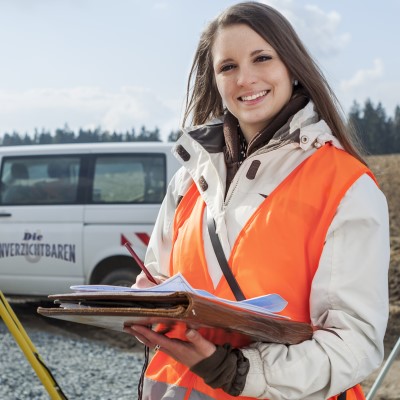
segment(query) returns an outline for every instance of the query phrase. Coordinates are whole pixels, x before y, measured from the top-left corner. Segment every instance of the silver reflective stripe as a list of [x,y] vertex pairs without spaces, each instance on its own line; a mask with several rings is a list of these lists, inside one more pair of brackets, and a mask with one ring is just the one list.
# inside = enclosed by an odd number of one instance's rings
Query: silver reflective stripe
[[157,400],[161,399],[174,400],[183,400],[187,389],[182,387],[167,384],[167,383],[155,381],[145,378],[143,387],[143,391],[142,400]]
[[[161,382],[155,381],[145,378],[143,390],[143,394],[142,399],[145,400],[183,400],[187,391],[187,388],[182,387]],[[190,395],[189,400],[214,400],[213,398],[206,395],[196,390],[193,390]]]
[[214,400],[213,398],[206,395],[196,390],[193,390],[190,396],[190,400]]

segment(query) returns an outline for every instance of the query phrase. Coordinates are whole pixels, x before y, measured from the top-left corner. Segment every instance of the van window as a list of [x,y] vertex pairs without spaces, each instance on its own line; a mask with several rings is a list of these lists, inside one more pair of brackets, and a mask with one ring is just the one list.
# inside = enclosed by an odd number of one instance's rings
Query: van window
[[164,197],[166,189],[166,162],[164,154],[120,154],[116,155],[100,155],[96,157],[94,169],[94,174],[92,196],[92,203],[96,204],[101,203],[140,203],[142,204],[161,203]]
[[55,204],[70,204],[76,202],[80,167],[80,158],[72,156],[46,156],[42,157],[12,157],[4,159],[1,174],[1,189],[0,204],[5,205],[32,205]]

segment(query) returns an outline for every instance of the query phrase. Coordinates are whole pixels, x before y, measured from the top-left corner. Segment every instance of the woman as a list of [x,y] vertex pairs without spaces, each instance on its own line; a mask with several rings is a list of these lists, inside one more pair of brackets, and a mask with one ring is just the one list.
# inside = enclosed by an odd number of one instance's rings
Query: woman
[[[387,204],[372,175],[366,166],[341,116],[332,91],[287,20],[274,9],[261,3],[250,2],[233,5],[208,25],[201,37],[190,74],[184,124],[191,116],[194,127],[186,129],[173,150],[183,166],[171,182],[152,236],[145,263],[156,274],[170,276],[180,271],[193,287],[205,289],[221,297],[235,299],[215,257],[207,229],[206,214],[214,218],[218,235],[232,271],[246,298],[277,292],[289,302],[283,313],[295,320],[311,323],[315,329],[312,340],[290,346],[273,343],[247,343],[235,336],[202,329],[164,335],[137,325],[125,329],[149,347],[158,349],[146,372],[143,395],[147,399],[229,399],[236,395],[242,398],[295,399],[364,398],[359,383],[381,364],[383,356],[383,341],[388,315],[387,272],[389,260],[389,238]],[[151,284],[140,274],[135,286],[145,287]]]

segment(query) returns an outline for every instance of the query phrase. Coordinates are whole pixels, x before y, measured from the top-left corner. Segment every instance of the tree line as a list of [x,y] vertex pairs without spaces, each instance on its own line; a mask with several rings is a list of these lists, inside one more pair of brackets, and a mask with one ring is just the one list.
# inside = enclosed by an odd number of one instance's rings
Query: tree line
[[380,102],[375,107],[371,100],[367,100],[362,108],[357,102],[354,102],[348,116],[349,123],[355,128],[367,153],[370,154],[385,154],[400,153],[400,106],[396,106],[393,117],[388,117],[384,108]]
[[110,132],[99,127],[94,129],[79,129],[76,134],[66,123],[63,128],[56,129],[53,136],[50,131],[43,129],[40,131],[36,129],[33,135],[26,133],[22,136],[17,132],[9,133],[4,133],[0,146],[30,145],[43,144],[87,143],[108,142],[161,141],[160,133],[159,129],[149,130],[143,125],[138,134],[133,127],[130,131],[120,132]]
[[[370,99],[367,99],[362,107],[356,102],[353,103],[348,116],[349,123],[355,128],[366,152],[370,154],[381,154],[400,153],[400,106],[395,107],[394,117],[389,117],[381,103],[374,105]],[[162,141],[159,129],[148,130],[145,126],[142,126],[138,134],[133,127],[130,131],[120,132],[110,132],[99,127],[95,129],[80,129],[75,133],[67,124],[62,128],[56,129],[53,135],[48,131],[43,128],[40,132],[36,129],[33,135],[26,133],[22,136],[17,132],[5,133],[0,143],[0,146],[47,144],[74,143],[115,142],[154,141]],[[169,141],[176,141],[180,134],[180,130],[171,131],[167,139]]]

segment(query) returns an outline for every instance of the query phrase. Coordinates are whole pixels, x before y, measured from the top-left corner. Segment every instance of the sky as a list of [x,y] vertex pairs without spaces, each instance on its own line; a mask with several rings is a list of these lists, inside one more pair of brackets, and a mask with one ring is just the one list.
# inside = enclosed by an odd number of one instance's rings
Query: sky
[[[165,140],[170,132],[179,129],[182,119],[188,73],[199,37],[206,24],[224,9],[239,1],[221,0],[0,0],[0,138],[6,133],[34,134],[35,129],[53,132],[67,124],[74,131],[99,127],[103,130],[123,132],[134,128],[138,133],[143,125],[149,130],[160,129],[161,137]],[[400,54],[399,50],[400,32],[400,0],[265,0],[288,18],[315,59],[333,88],[345,111],[349,111],[355,100],[362,106],[368,98],[376,105],[381,102],[390,117],[400,102]]]

